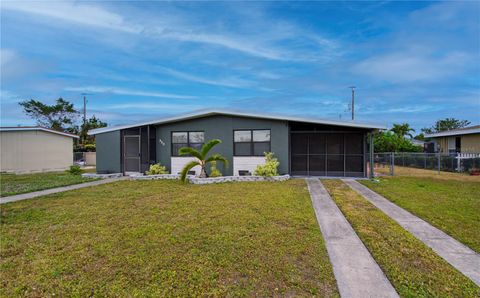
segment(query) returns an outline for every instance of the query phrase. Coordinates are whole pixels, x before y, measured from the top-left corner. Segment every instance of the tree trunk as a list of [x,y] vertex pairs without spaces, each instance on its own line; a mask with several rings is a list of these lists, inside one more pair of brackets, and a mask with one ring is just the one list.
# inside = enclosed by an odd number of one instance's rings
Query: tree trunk
[[199,177],[202,178],[207,178],[208,176],[206,171],[205,166],[202,166],[201,168],[201,172]]

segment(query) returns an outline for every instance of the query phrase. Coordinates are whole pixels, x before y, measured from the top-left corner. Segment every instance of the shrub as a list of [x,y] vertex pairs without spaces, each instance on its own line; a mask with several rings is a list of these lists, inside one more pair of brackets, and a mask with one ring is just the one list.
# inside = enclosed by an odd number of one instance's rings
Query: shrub
[[167,171],[166,166],[163,166],[159,163],[151,165],[148,171],[146,171],[146,174],[149,175],[155,175],[164,174],[168,174],[168,169]]
[[280,163],[278,162],[277,158],[275,158],[273,153],[271,152],[266,152],[265,155],[265,164],[262,165],[258,165],[255,170],[255,175],[258,176],[270,177],[279,175],[278,174],[278,167]]
[[82,170],[79,165],[71,165],[69,169],[68,171],[67,169],[67,172],[73,175],[80,175],[82,172]]
[[94,144],[86,144],[84,147],[85,151],[88,152],[95,152],[96,150],[96,145]]
[[213,161],[211,162],[210,173],[210,177],[221,177],[222,175],[222,173],[217,169],[216,164],[217,166],[217,161]]

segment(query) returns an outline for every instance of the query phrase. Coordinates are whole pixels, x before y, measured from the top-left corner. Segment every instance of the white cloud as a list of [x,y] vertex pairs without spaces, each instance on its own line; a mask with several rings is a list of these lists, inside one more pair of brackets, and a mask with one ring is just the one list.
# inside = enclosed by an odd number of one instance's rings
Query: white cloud
[[140,32],[141,28],[135,26],[127,25],[124,21],[123,17],[117,14],[113,13],[94,5],[81,3],[65,2],[49,2],[49,3],[33,1],[2,1],[2,9],[16,11],[53,18],[82,25],[106,28],[110,29],[123,31],[132,33],[136,33]]
[[[410,12],[406,18],[395,19],[392,32],[386,35],[380,40],[371,39],[364,43],[363,47],[370,48],[373,55],[353,65],[352,69],[355,74],[366,75],[377,80],[398,83],[412,83],[417,81],[421,83],[440,83],[455,78],[460,80],[477,67],[479,63],[472,62],[478,60],[478,39],[473,36],[479,36],[478,17],[478,5],[467,2],[445,2],[435,3]],[[376,18],[377,26],[382,26],[391,19]]]
[[433,81],[438,79],[456,75],[458,72],[462,72],[464,67],[469,61],[467,53],[451,53],[447,54],[442,57],[436,57],[432,55],[428,55],[423,53],[417,53],[413,51],[404,51],[375,56],[364,60],[354,65],[352,69],[356,74],[367,75],[375,79],[396,82]]
[[[272,26],[271,30],[258,31],[255,27],[255,34],[247,33],[240,35],[231,31],[223,32],[211,32],[201,23],[192,23],[188,15],[177,14],[174,18],[170,16],[159,16],[159,19],[169,18],[167,22],[147,23],[143,20],[133,21],[132,15],[127,18],[97,5],[73,2],[33,2],[3,1],[2,10],[15,11],[59,20],[80,25],[119,31],[127,33],[137,34],[154,39],[168,39],[183,42],[190,42],[207,44],[221,47],[241,52],[252,56],[274,60],[287,61],[299,61],[324,60],[331,55],[338,55],[338,45],[333,41],[309,32],[305,32],[299,28],[289,24],[279,28]],[[276,42],[283,42],[298,38],[312,41],[318,48],[302,52],[289,50],[284,47],[275,45]],[[259,17],[265,29],[268,21]]]
[[236,88],[241,88],[253,86],[254,82],[242,79],[236,78],[211,79],[209,78],[201,77],[187,73],[182,72],[171,69],[164,67],[160,67],[164,72],[178,78],[187,80],[201,83],[210,85],[221,86]]
[[158,110],[175,111],[179,110],[183,111],[188,110],[193,110],[202,108],[202,106],[198,105],[173,104],[160,103],[150,102],[136,102],[134,103],[129,103],[109,105],[107,109],[124,110],[141,109],[154,110]]
[[15,60],[16,56],[17,58],[16,52],[10,49],[2,49],[4,48],[0,49],[0,67],[2,67],[2,68],[9,63],[10,63]]
[[6,103],[15,103],[21,100],[21,97],[17,94],[14,93],[7,90],[1,89],[0,92],[0,102],[2,105]]
[[141,91],[129,89],[120,88],[116,87],[100,86],[83,86],[81,87],[67,87],[63,89],[66,91],[82,92],[101,93],[108,93],[122,95],[127,95],[148,97],[170,98],[175,99],[191,99],[198,98],[195,96],[174,94],[170,93],[152,92]]
[[182,41],[205,43],[220,46],[255,56],[275,60],[293,60],[293,57],[286,56],[282,51],[252,42],[242,38],[237,37],[233,38],[227,36],[216,34],[210,34],[179,32],[173,32],[156,35],[159,37],[176,39]]
[[28,59],[18,54],[18,52],[11,49],[4,49],[0,49],[0,69],[2,81],[2,84],[5,84],[5,82],[19,78],[22,78],[24,81],[29,79],[35,74],[42,71],[47,68],[46,63],[39,61]]

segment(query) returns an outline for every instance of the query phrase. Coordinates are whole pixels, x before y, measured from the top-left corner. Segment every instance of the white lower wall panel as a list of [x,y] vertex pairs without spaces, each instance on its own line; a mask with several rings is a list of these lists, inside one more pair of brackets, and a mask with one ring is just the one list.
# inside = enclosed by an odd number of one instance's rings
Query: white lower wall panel
[[[171,157],[171,174],[176,174],[180,173],[186,164],[190,162],[190,161],[197,160],[195,157]],[[195,172],[196,175],[200,175],[201,167],[197,166],[193,168],[190,170]]]
[[234,156],[233,159],[233,175],[239,175],[239,171],[242,170],[246,170],[252,173],[252,176],[258,164],[259,165],[265,164],[265,157],[261,156],[244,156],[240,157]]

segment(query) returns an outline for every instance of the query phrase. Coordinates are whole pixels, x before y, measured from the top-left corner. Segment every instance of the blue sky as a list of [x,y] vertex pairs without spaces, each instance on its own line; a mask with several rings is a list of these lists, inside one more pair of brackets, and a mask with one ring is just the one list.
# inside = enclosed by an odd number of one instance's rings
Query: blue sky
[[387,124],[407,122],[417,129],[431,125],[437,119],[451,117],[470,120],[474,124],[480,123],[480,2],[206,2],[54,2],[1,1],[1,125],[34,124],[22,112],[18,105],[19,101],[32,98],[51,103],[59,96],[72,101],[81,109],[83,91],[89,94],[88,115],[94,114],[112,125],[136,122],[189,111],[213,107],[337,119],[349,119],[350,85],[357,85],[356,100],[357,120]]

